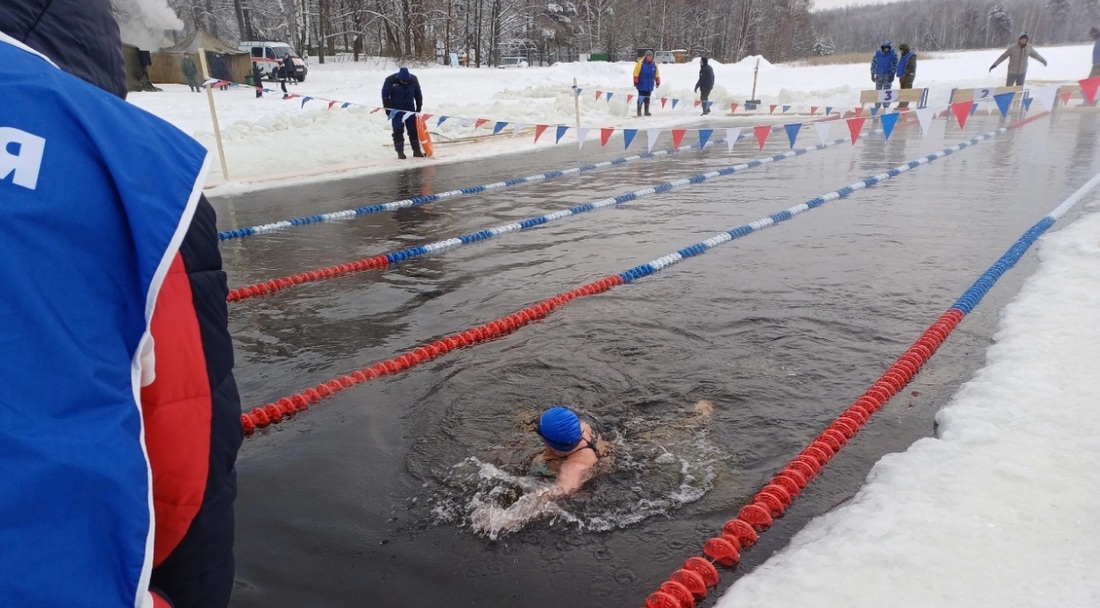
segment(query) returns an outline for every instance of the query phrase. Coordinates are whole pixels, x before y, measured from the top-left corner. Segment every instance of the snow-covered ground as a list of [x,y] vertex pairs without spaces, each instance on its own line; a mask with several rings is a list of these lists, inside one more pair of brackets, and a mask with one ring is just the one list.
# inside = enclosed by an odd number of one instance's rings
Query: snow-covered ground
[[[731,65],[714,64],[717,84],[711,97],[716,111],[705,120],[693,103],[699,62],[661,66],[662,85],[653,96],[681,99],[675,110],[654,99],[652,118],[637,119],[625,97],[632,93],[632,63],[591,62],[518,69],[478,69],[412,66],[424,89],[424,112],[453,117],[434,127],[437,158],[421,162],[447,162],[509,153],[555,145],[553,128],[535,143],[533,127],[513,139],[513,125],[576,125],[573,78],[580,87],[581,126],[592,128],[585,145],[599,145],[599,128],[620,127],[636,128],[703,127],[725,119],[730,102],[742,103],[751,96],[755,58]],[[381,83],[397,66],[379,60],[368,62],[340,62],[311,65],[308,80],[288,89],[301,97],[283,101],[280,93],[269,93],[259,100],[245,87],[215,92],[214,99],[223,136],[230,183],[226,184],[216,161],[209,181],[222,192],[271,186],[277,180],[325,179],[337,172],[364,173],[395,168],[389,124],[383,112],[370,113],[380,102]],[[851,108],[858,106],[860,91],[872,87],[869,74],[870,50],[867,63],[823,66],[773,65],[761,60],[755,97],[766,103]],[[937,59],[920,58],[916,86],[930,88],[930,105],[944,105],[954,87],[982,87],[1003,85],[1005,64],[990,74],[987,70],[1001,49],[937,54]],[[190,93],[184,85],[164,85],[161,93],[130,93],[129,101],[175,124],[215,152],[215,138],[205,94]],[[1031,62],[1028,84],[1069,83],[1087,76],[1091,66],[1091,46],[1039,48],[1051,65]],[[746,118],[744,124],[776,122],[782,118],[765,114],[758,119]],[[509,127],[496,137],[488,137],[496,121],[509,122]],[[354,103],[344,110],[320,99]],[[576,134],[569,134],[559,145],[576,145]],[[596,99],[596,91],[612,92],[612,100]],[[473,119],[489,119],[475,131]],[[317,98],[303,106],[303,96]]]

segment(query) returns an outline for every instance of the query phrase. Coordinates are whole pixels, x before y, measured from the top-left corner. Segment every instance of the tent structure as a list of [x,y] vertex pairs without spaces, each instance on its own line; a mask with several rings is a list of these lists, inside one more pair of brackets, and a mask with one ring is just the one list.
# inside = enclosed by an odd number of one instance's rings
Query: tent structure
[[245,51],[240,51],[202,29],[198,29],[185,39],[171,48],[164,49],[152,54],[152,64],[148,69],[148,74],[151,81],[157,83],[170,83],[187,84],[180,66],[185,55],[191,55],[197,67],[202,71],[198,55],[201,48],[206,54],[206,61],[210,73],[198,76],[200,81],[206,77],[217,78],[243,83],[251,73],[252,65],[250,54]]
[[137,47],[123,42],[122,49],[122,55],[124,60],[128,91],[159,91],[152,84],[148,76],[146,67],[149,63],[149,53],[142,51]]

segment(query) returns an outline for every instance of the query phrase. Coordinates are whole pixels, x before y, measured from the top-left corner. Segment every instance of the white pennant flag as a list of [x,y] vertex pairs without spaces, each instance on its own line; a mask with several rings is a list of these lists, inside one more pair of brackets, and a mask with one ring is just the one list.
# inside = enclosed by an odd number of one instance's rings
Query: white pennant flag
[[647,135],[647,151],[651,153],[653,150],[655,144],[659,137],[661,133],[661,129],[649,129],[646,131]]
[[464,127],[468,126],[474,123],[474,119],[472,118],[460,118],[459,121],[459,126]]
[[529,126],[525,124],[521,124],[517,123],[514,127],[513,138],[518,137],[522,131]]
[[927,134],[936,111],[934,108],[919,108],[915,110],[916,115],[921,129],[922,136]]
[[821,144],[823,145],[829,142],[830,140],[829,134],[834,121],[828,120],[814,123]]
[[1029,92],[1031,97],[1039,100],[1047,111],[1053,111],[1055,108],[1055,104],[1057,99],[1058,87],[1054,86],[1052,87],[1046,87],[1038,89],[1031,89]]
[[590,129],[591,128],[585,127],[578,127],[577,130],[578,145],[578,149],[583,148],[584,142]]
[[726,140],[728,152],[732,153],[733,148],[735,144],[738,140],[740,136],[742,129],[740,128],[726,128]]

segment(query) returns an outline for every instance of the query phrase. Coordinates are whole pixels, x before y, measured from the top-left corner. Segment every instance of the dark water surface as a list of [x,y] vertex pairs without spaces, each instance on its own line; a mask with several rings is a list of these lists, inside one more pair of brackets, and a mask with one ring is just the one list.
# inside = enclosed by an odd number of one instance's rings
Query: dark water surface
[[[239,458],[236,607],[465,607],[636,606],[744,504],[764,482],[849,404],[1023,232],[1100,169],[1095,114],[1066,111],[740,240],[603,295],[578,300],[505,338],[460,350],[407,372],[358,386],[246,441]],[[285,290],[277,295],[230,305],[242,404],[251,408],[652,259],[996,127],[996,118],[977,116],[963,133],[939,120],[923,140],[915,126],[899,127],[890,142],[874,137],[739,174],[402,264],[386,272],[368,272]],[[755,146],[742,141],[729,156],[723,146],[339,223],[316,225],[222,244],[231,287],[434,241],[756,158]],[[809,520],[850,498],[877,459],[933,432],[933,414],[982,363],[998,314],[1036,264],[1033,252],[1000,282],[908,388],[879,413],[744,557],[739,574],[763,561]],[[468,527],[473,502],[511,499],[521,488],[483,463],[514,465],[538,445],[521,424],[551,404],[568,404],[596,418],[617,443],[616,471],[591,483],[583,497],[559,504],[565,514],[493,540]],[[222,230],[489,182],[621,156],[621,149],[562,145],[543,152],[460,164],[415,167],[399,173],[229,197],[214,201]],[[688,423],[695,400],[714,402],[713,420]],[[775,153],[785,138],[775,134],[766,151]]]

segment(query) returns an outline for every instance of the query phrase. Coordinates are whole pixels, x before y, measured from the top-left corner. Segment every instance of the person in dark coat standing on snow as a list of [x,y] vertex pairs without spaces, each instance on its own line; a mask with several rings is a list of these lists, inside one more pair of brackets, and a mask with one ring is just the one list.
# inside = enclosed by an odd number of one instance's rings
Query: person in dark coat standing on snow
[[1025,32],[1019,38],[1016,44],[1012,45],[1002,53],[989,69],[990,72],[1006,59],[1008,59],[1008,72],[1005,86],[1023,86],[1029,62],[1029,57],[1037,59],[1046,67],[1048,62],[1029,44],[1029,36]]
[[201,92],[201,89],[196,80],[197,68],[190,55],[185,55],[181,63],[181,69],[186,79],[191,91],[196,92]]
[[699,77],[695,86],[694,91],[699,92],[703,108],[702,114],[706,115],[710,113],[710,103],[708,100],[709,95],[714,87],[715,79],[713,68],[709,65],[707,57],[701,57]]
[[405,67],[401,67],[398,72],[387,77],[382,88],[382,103],[392,123],[394,145],[399,159],[405,159],[404,148],[404,131],[408,133],[409,141],[414,157],[423,157],[417,132],[416,115],[421,111],[423,103],[422,94],[418,79]]
[[637,62],[633,74],[633,82],[638,94],[637,107],[637,115],[642,116],[644,107],[644,115],[650,116],[650,102],[652,93],[660,84],[660,76],[658,67],[654,60],[654,51],[647,51],[643,59]]
[[1092,52],[1092,62],[1093,64],[1089,76],[1090,78],[1100,76],[1100,30],[1096,27],[1092,27],[1089,32],[1091,37],[1095,40]]
[[[888,90],[892,89],[899,62],[897,54],[893,51],[891,42],[885,39],[872,58],[870,68],[872,80],[875,84],[876,90]],[[876,107],[889,107],[889,103],[876,103]]]
[[0,184],[0,222],[5,240],[0,250],[0,283],[7,289],[0,311],[4,332],[0,384],[5,392],[0,410],[0,606],[54,606],[226,608],[234,585],[234,539],[235,459],[243,437],[239,397],[233,375],[233,348],[227,325],[227,283],[218,246],[215,212],[201,192],[209,156],[201,145],[168,123],[125,102],[127,88],[119,29],[107,0],[23,0],[0,3],[0,62],[5,68],[0,94],[0,157],[16,161]]
[[255,90],[256,98],[261,98],[263,95],[263,71],[258,62],[254,62],[252,65],[252,80]]
[[[915,78],[917,63],[917,57],[915,52],[911,51],[908,44],[904,43],[898,46],[901,53],[897,67],[897,72],[899,79],[900,89],[912,89]],[[909,104],[908,100],[899,103],[899,108],[907,108]]]

